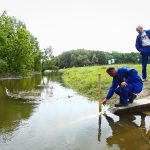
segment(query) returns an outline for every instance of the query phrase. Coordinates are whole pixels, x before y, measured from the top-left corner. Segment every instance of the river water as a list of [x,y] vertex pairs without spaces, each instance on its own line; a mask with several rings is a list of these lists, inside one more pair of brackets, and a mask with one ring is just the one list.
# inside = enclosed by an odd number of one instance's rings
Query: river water
[[[0,81],[0,150],[101,150],[150,150],[150,116],[142,114],[140,115],[127,115],[117,116],[106,111],[106,115],[100,116],[98,112],[98,103],[80,95],[71,89],[64,87],[60,75],[51,73],[46,75],[38,75],[32,78],[8,80]],[[17,93],[21,95],[24,91],[31,98],[23,99],[17,99],[6,96],[5,87],[8,88],[11,93]],[[103,109],[107,110],[107,106]]]

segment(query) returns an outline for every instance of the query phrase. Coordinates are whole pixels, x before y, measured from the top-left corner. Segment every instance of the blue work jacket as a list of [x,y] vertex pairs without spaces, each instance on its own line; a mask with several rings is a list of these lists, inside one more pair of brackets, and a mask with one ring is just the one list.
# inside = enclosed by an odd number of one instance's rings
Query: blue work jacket
[[[142,51],[143,53],[145,49],[149,48],[150,50],[150,46],[146,47],[143,47],[142,45],[141,34],[139,34],[136,39],[136,43],[135,46],[138,51],[142,53]],[[147,33],[146,34],[149,38],[150,40],[150,30],[143,30]]]
[[[113,95],[115,90],[122,82],[126,82],[128,84],[139,84],[143,86],[142,80],[141,79],[139,75],[138,74],[137,70],[125,67],[121,67],[123,68],[118,68],[117,71],[117,75],[113,77],[112,85],[111,86],[107,94],[106,99],[110,99]],[[138,89],[138,87],[141,88],[141,86],[136,86]]]

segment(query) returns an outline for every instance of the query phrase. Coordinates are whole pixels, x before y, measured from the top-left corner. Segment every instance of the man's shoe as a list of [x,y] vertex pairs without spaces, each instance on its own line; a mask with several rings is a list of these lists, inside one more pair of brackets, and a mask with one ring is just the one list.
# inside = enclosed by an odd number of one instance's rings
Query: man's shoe
[[127,104],[123,104],[119,103],[114,105],[116,106],[114,107],[124,107],[129,105]]
[[134,99],[136,99],[137,96],[134,94],[132,98],[129,99],[128,103],[133,103]]
[[147,82],[147,79],[143,79],[142,82]]

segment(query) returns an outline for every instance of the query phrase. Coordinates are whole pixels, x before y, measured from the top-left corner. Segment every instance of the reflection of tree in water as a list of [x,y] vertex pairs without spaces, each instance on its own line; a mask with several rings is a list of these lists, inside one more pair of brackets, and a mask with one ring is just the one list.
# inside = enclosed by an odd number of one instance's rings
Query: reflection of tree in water
[[[42,83],[44,84],[48,84],[50,79],[49,77],[45,76],[40,75],[36,75],[36,76],[30,78],[26,78],[17,80],[8,80],[0,81],[0,133],[11,133],[18,128],[22,120],[30,119],[29,118],[32,114],[35,107],[39,104],[34,101],[30,101],[21,99],[17,99],[17,100],[10,97],[6,96],[5,89],[6,86],[12,93],[16,91],[20,92],[21,91],[30,91],[34,90],[35,91],[36,89],[41,90],[45,89],[45,87],[38,87],[36,86]],[[50,86],[46,94],[52,95],[53,89],[51,89]],[[46,83],[43,83],[44,79],[44,76],[47,80],[46,79]]]
[[[8,137],[9,136],[4,136],[5,132],[6,134],[12,134],[14,130],[16,130],[19,126],[22,121],[23,120],[30,119],[28,118],[32,115],[34,108],[37,106],[35,105],[37,104],[26,101],[20,100],[16,100],[7,96],[6,95],[5,91],[5,87],[12,91],[18,90],[31,90],[35,88],[37,84],[39,84],[41,80],[41,76],[38,76],[33,78],[29,78],[18,80],[8,80],[0,81],[0,133],[3,134],[2,137]],[[4,138],[3,140],[5,140]]]
[[[38,103],[37,103],[30,101],[19,99],[16,100],[7,96],[6,97],[5,88],[6,86],[12,93],[16,91],[30,91],[38,89],[39,90],[42,92],[46,93],[46,96],[51,95],[52,95],[53,89],[51,86],[48,86],[48,88],[44,87],[38,87],[36,86],[42,84],[46,85],[50,83],[48,82],[53,79],[54,80],[60,80],[61,78],[59,74],[57,77],[57,74],[50,74],[52,75],[45,76],[39,75],[35,76],[35,77],[16,80],[8,80],[0,81],[0,142],[2,137],[3,137],[3,140],[8,140],[4,138],[11,138],[11,136],[9,137],[4,135],[11,135],[19,127],[23,120],[29,119],[33,112],[35,107],[37,107]],[[46,80],[43,79],[46,78]]]
[[[4,141],[9,139],[6,138],[11,138],[8,135],[11,135],[19,126],[21,122],[22,124],[22,120],[26,120],[27,119],[32,115],[34,107],[36,107],[33,104],[29,103],[24,103],[17,101],[19,102],[14,101],[14,103],[12,99],[12,101],[9,101],[5,100],[8,102],[0,101],[0,132],[2,136]],[[4,136],[5,134],[8,136]]]
[[5,88],[7,88],[12,92],[18,90],[18,91],[21,90],[19,91],[27,90],[31,90],[35,89],[37,85],[41,82],[42,77],[41,75],[37,75],[35,76],[30,78],[26,78],[13,80],[8,80],[0,81],[0,86],[3,88],[7,87]]
[[46,76],[49,82],[50,80],[53,81],[58,81],[58,82],[63,84],[62,73],[58,72],[53,72],[49,73],[44,73],[44,77],[46,74]]
[[135,120],[135,116],[131,115],[123,115],[119,116],[119,121],[115,122],[114,121],[112,118],[106,115],[105,116],[106,120],[108,121],[109,125],[111,128],[112,132],[112,136],[108,137],[106,140],[107,143],[109,147],[112,147],[114,143],[115,144],[118,145],[120,149],[129,150],[135,150],[133,149],[140,150],[149,150],[150,148],[150,129],[148,132],[146,131],[145,120],[146,115],[141,115],[141,121],[140,126],[133,122]]

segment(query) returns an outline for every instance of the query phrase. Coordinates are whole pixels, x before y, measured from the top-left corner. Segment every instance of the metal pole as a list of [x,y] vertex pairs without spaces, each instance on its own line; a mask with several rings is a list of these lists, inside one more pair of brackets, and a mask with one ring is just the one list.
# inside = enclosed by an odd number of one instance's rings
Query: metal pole
[[103,111],[102,110],[102,104],[101,101],[102,103],[102,98],[101,85],[101,74],[98,74],[98,85],[99,99],[99,112]]

